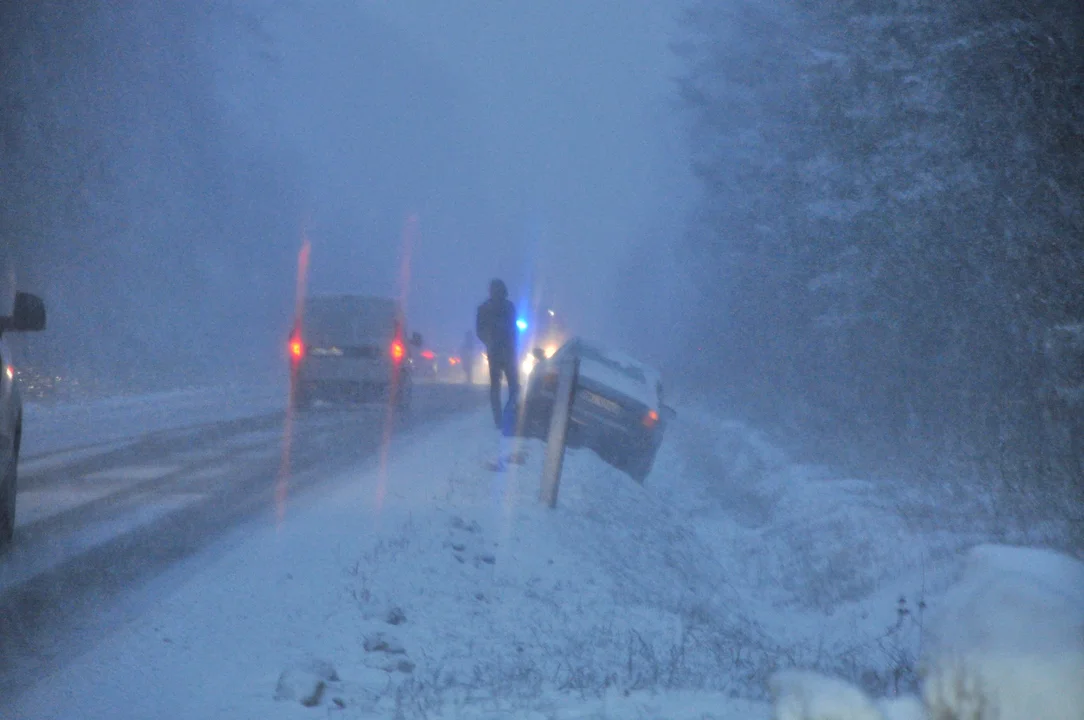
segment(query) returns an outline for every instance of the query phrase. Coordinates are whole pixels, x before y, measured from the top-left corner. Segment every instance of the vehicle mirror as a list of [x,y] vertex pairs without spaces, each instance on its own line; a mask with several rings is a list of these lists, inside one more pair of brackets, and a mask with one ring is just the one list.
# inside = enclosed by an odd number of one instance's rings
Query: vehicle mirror
[[545,353],[543,349],[539,348],[534,348],[532,352],[533,357],[538,361],[541,361],[545,359]]
[[16,294],[11,321],[11,329],[18,331],[39,331],[44,330],[46,323],[46,313],[43,299],[29,293],[19,292]]
[[421,334],[415,331],[411,336],[410,344],[416,347],[421,347],[423,344],[423,338]]
[[661,408],[661,414],[663,418],[666,422],[670,422],[677,418],[677,414],[675,409],[667,405],[663,405]]

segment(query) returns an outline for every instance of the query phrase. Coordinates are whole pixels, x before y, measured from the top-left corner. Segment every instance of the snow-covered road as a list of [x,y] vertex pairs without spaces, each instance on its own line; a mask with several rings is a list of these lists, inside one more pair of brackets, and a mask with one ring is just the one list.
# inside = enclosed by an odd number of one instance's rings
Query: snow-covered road
[[254,384],[194,388],[137,395],[109,397],[79,402],[26,402],[24,409],[24,423],[27,429],[23,439],[22,460],[24,471],[63,462],[70,458],[98,451],[102,445],[118,445],[151,433],[223,422],[283,411],[288,391],[286,385]]
[[400,436],[395,453],[373,455],[306,498],[288,503],[285,517],[263,516],[182,561],[141,592],[138,610],[114,622],[113,629],[20,694],[10,711],[15,718],[225,718],[392,717],[769,717],[768,678],[780,668],[806,666],[847,678],[878,695],[912,687],[926,612],[936,612],[958,571],[958,553],[982,537],[958,527],[935,533],[907,519],[914,493],[790,461],[749,429],[686,407],[672,429],[647,486],[640,487],[582,450],[569,454],[556,511],[537,503],[542,446],[531,441],[527,463],[498,474],[482,469],[499,447],[483,411]]
[[[478,390],[451,386],[428,386],[418,391],[415,411],[388,424],[383,406],[356,410],[320,409],[289,420],[281,409],[285,397],[275,388],[230,388],[103,401],[82,406],[29,406],[25,420],[27,437],[50,432],[49,438],[29,444],[32,454],[20,466],[16,538],[0,559],[0,701],[76,651],[89,646],[117,620],[137,610],[133,591],[214,542],[221,534],[253,517],[288,510],[301,491],[318,485],[378,450],[390,436],[392,449],[430,424],[477,407],[484,401]],[[85,436],[91,416],[111,423]]]

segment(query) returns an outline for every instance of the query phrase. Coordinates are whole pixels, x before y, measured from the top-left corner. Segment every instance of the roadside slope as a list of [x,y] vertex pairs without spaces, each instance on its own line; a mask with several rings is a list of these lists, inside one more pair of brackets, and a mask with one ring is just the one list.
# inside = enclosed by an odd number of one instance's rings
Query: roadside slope
[[877,696],[915,689],[925,611],[939,609],[959,567],[959,551],[983,539],[949,526],[934,534],[903,519],[900,494],[865,480],[836,476],[827,468],[796,465],[747,428],[695,410],[683,410],[644,488],[580,450],[569,453],[556,511],[537,504],[542,445],[530,442],[527,464],[497,474],[482,469],[500,446],[482,412],[458,419],[341,477],[334,491],[302,506],[288,505],[282,522],[250,525],[186,582],[96,649],[26,693],[16,710],[18,718],[137,718],[161,716],[220,718],[308,718],[318,705],[332,717],[625,717],[768,718],[768,679],[781,668],[806,667],[842,676]]

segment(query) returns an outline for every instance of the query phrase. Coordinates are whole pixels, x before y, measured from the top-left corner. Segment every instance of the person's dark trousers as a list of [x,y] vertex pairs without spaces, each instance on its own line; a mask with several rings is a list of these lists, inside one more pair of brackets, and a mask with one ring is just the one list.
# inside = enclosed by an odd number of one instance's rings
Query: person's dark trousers
[[520,389],[518,376],[513,360],[495,360],[492,356],[489,360],[490,376],[490,397],[494,420],[498,429],[503,429],[504,407],[501,401],[501,383],[502,373],[507,380],[509,390],[509,404],[515,405],[518,399]]

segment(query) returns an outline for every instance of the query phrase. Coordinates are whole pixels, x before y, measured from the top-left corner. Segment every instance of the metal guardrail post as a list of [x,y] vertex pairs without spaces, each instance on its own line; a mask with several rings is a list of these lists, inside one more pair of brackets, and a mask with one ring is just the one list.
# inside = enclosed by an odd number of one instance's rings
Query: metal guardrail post
[[540,500],[552,509],[556,505],[566,446],[566,441],[572,406],[578,378],[579,358],[574,357],[560,366],[556,395],[547,438],[547,446],[541,479]]

